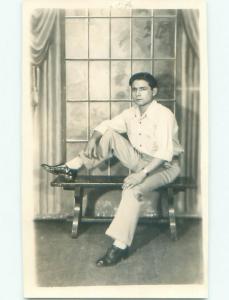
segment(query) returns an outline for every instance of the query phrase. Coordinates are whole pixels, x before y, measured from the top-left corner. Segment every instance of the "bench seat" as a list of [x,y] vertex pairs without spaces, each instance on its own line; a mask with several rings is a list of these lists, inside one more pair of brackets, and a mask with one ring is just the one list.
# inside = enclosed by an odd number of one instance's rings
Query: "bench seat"
[[[72,227],[72,238],[76,238],[78,234],[80,222],[83,221],[90,221],[90,218],[82,217],[82,204],[85,188],[105,188],[109,187],[112,189],[121,189],[123,182],[125,177],[121,176],[86,176],[88,175],[81,176],[77,176],[74,180],[68,177],[63,175],[58,175],[51,183],[51,187],[60,187],[66,190],[70,190],[74,191],[74,209]],[[191,188],[196,188],[196,184],[194,182],[192,178],[186,177],[178,177],[175,181],[158,189],[157,190],[165,192],[165,198],[167,202],[168,207],[168,211],[170,230],[170,235],[172,240],[177,240],[176,220],[174,204],[175,200],[175,193],[180,191],[184,191]],[[107,218],[91,218],[92,222],[93,221],[101,220],[103,221]]]

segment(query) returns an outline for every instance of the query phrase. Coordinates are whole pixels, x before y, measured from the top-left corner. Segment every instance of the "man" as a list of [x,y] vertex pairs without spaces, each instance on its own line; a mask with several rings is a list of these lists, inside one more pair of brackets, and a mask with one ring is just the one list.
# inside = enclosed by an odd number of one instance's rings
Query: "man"
[[[119,159],[121,163],[132,171],[124,180],[121,200],[116,215],[105,233],[115,241],[103,257],[97,260],[96,265],[100,267],[114,265],[128,256],[128,249],[131,245],[134,235],[139,216],[140,209],[144,200],[144,195],[151,192],[156,189],[171,182],[179,175],[180,169],[177,160],[178,156],[183,150],[179,143],[177,135],[178,131],[178,127],[173,113],[154,99],[158,91],[157,82],[151,74],[141,72],[131,76],[129,83],[132,93],[132,98],[135,105],[112,119],[103,122],[95,128],[93,133],[84,151],[80,153],[77,157],[65,164],[54,166],[42,165],[47,171],[56,174],[67,174],[72,176],[76,176],[78,170],[84,166],[89,170],[113,155]],[[126,132],[129,140],[125,139],[121,134]]]

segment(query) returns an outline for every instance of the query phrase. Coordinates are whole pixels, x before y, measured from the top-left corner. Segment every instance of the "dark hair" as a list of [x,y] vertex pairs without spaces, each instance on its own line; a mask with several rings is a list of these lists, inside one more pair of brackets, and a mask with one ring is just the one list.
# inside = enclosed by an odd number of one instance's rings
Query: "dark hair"
[[133,86],[132,85],[135,80],[143,80],[147,81],[149,85],[151,88],[152,89],[158,86],[157,81],[150,73],[144,72],[138,72],[140,73],[136,73],[131,76],[129,80],[129,86]]

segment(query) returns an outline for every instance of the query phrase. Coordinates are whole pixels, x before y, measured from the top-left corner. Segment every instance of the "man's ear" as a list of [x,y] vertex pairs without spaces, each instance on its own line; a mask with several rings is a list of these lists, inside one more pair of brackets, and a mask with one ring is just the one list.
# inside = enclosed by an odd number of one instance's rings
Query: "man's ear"
[[158,88],[156,87],[155,86],[152,90],[153,97],[154,96],[156,96],[158,92]]

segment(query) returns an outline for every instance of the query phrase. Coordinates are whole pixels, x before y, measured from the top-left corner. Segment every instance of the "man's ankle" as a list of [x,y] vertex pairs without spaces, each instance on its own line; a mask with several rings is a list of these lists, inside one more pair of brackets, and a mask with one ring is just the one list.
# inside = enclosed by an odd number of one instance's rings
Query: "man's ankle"
[[124,242],[117,240],[115,240],[113,244],[115,246],[123,250],[127,248],[127,246]]
[[65,166],[70,169],[78,170],[83,166],[83,162],[80,156],[78,156],[72,160],[69,161],[65,163]]

